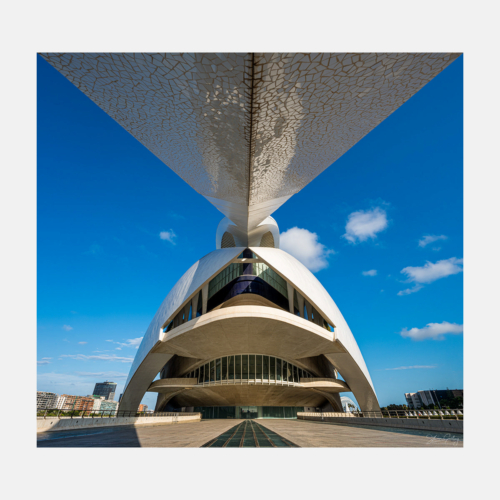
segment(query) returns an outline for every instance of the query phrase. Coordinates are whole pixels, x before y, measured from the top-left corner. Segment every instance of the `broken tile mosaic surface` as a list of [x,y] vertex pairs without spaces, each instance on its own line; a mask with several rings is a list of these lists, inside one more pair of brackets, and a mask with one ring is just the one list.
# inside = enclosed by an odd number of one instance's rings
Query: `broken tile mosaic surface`
[[41,55],[163,162],[235,223],[246,230],[252,229],[340,157],[460,55],[448,53],[254,53],[178,53],[46,53]]

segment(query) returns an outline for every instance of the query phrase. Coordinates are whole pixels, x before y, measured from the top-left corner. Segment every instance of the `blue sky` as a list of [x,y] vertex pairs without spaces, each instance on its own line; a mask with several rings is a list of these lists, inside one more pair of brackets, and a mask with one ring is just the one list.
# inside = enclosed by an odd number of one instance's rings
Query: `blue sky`
[[[404,403],[404,392],[433,388],[463,388],[463,272],[463,57],[459,58],[310,184],[273,214],[283,234],[283,248],[296,253],[315,273],[342,311],[363,353],[381,404]],[[139,341],[165,295],[191,264],[215,248],[215,232],[222,215],[46,62],[38,56],[38,234],[37,288],[38,296],[38,390],[85,395],[91,393],[95,382],[112,380],[118,383],[118,393],[122,389]],[[143,400],[153,406],[157,396],[150,394]],[[289,245],[299,233],[301,246]]]

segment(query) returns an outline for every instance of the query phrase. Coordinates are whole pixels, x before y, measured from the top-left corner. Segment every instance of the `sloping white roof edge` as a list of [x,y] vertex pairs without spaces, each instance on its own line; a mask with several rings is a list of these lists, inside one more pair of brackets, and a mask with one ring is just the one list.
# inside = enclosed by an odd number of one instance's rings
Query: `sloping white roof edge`
[[142,362],[160,338],[160,331],[165,322],[196,292],[215,274],[222,268],[241,253],[244,248],[237,247],[224,249],[215,250],[205,256],[192,265],[177,282],[163,301],[152,320],[143,338],[130,370],[124,389],[125,390],[134,374]]
[[373,390],[375,391],[369,372],[358,345],[346,321],[335,303],[327,291],[310,270],[294,257],[280,249],[261,247],[251,247],[252,251],[264,260],[273,268],[285,279],[291,283],[308,301],[315,305],[319,312],[327,321],[335,326],[335,331],[336,337],[348,351],[354,359],[370,384]]

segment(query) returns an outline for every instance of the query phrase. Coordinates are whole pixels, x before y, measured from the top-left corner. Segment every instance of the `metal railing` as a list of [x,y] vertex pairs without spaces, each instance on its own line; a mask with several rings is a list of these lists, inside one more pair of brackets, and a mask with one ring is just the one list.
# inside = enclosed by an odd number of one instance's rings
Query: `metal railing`
[[194,412],[146,412],[114,410],[92,410],[86,409],[78,410],[56,409],[37,409],[37,418],[102,418],[131,417],[161,417],[168,416],[172,417],[200,415],[200,413]]
[[379,412],[375,412],[367,411],[369,412],[355,411],[351,413],[357,417],[372,418],[385,418],[408,419],[414,418],[415,419],[438,419],[443,420],[448,419],[459,420],[463,420],[463,409],[443,409],[439,410],[382,410]]

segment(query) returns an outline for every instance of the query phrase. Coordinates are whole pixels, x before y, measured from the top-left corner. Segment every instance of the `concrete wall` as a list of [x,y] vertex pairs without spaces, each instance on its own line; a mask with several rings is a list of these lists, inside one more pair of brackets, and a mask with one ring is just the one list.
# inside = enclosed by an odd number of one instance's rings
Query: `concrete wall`
[[412,418],[370,418],[356,417],[353,415],[334,413],[311,413],[301,412],[296,414],[298,419],[316,421],[320,421],[336,423],[344,423],[354,425],[362,425],[377,426],[418,430],[459,433],[463,435],[463,420],[458,420],[446,419],[442,420],[438,419]]
[[132,426],[155,425],[163,425],[177,423],[197,422],[201,420],[201,414],[197,413],[193,415],[166,416],[150,417],[130,417],[94,418],[90,417],[80,418],[61,417],[63,418],[51,417],[46,418],[40,417],[37,418],[37,433],[42,432],[49,432],[95,428],[121,426],[132,425]]

